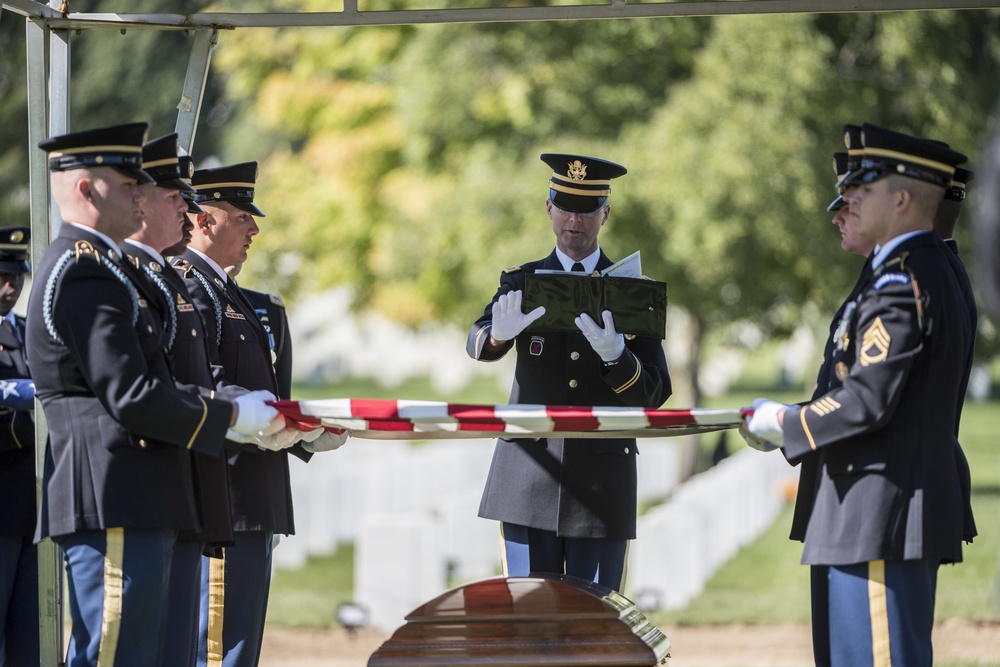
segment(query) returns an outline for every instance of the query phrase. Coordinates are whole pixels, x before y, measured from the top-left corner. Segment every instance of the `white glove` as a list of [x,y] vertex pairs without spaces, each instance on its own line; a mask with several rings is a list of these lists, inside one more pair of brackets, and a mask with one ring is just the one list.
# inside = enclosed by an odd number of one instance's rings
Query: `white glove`
[[604,310],[602,316],[605,326],[602,330],[587,313],[583,313],[575,318],[575,323],[597,353],[605,362],[610,362],[619,358],[625,350],[624,336],[616,331],[613,320],[612,313],[608,310]]
[[268,433],[262,432],[250,439],[250,443],[254,444],[263,449],[271,451],[279,451],[287,448],[291,446],[300,439],[300,431],[292,425],[272,433]]
[[236,420],[230,430],[246,436],[253,436],[268,427],[279,414],[275,408],[265,404],[265,401],[273,401],[277,398],[266,390],[257,390],[238,396],[233,401],[237,408]]
[[778,446],[757,437],[748,431],[747,422],[744,420],[740,422],[738,430],[739,435],[741,436],[749,447],[762,452],[769,452],[779,448]]
[[492,307],[492,326],[490,334],[497,343],[512,340],[528,326],[543,315],[546,311],[543,305],[526,314],[521,313],[522,293],[519,289],[500,296]]
[[779,448],[783,446],[783,428],[779,420],[779,415],[788,409],[788,405],[765,399],[756,399],[753,403],[754,413],[747,424],[747,429],[750,434]]
[[310,443],[319,438],[324,433],[325,429],[321,426],[315,428],[303,431],[300,430],[300,440],[304,443]]
[[305,442],[301,445],[305,450],[314,453],[335,450],[344,444],[348,438],[348,432],[338,433],[323,429],[323,433],[316,439],[310,442]]

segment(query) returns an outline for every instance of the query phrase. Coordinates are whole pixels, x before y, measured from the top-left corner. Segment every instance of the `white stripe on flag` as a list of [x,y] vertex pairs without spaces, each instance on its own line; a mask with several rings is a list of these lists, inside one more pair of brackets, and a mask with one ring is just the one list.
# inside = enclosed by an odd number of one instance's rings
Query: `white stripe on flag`
[[549,432],[553,430],[553,420],[549,417],[545,405],[498,405],[494,407],[495,416],[505,422],[505,433],[517,434],[522,433],[526,434]]
[[348,418],[353,417],[351,410],[351,399],[347,398],[339,398],[337,399],[326,399],[304,400],[297,402],[300,410],[302,414],[312,416],[324,418]]
[[631,407],[594,407],[593,414],[599,421],[599,430],[630,430],[648,428],[649,423],[644,409]]
[[740,411],[737,409],[693,409],[689,411],[694,419],[695,423],[703,425],[722,424],[728,424],[740,421]]
[[434,401],[404,400],[397,400],[397,407],[399,415],[402,419],[420,420],[443,417],[449,418],[448,410],[450,405],[444,402]]

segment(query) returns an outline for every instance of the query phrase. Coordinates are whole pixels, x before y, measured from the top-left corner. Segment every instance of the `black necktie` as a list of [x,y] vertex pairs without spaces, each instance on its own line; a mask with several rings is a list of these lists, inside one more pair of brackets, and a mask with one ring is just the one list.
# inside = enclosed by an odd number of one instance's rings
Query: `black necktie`
[[6,331],[11,334],[14,338],[20,340],[20,338],[16,330],[11,323],[7,318],[2,318],[2,322],[0,322],[0,326]]
[[573,264],[571,271],[578,272],[583,272],[586,270],[581,262],[578,261]]

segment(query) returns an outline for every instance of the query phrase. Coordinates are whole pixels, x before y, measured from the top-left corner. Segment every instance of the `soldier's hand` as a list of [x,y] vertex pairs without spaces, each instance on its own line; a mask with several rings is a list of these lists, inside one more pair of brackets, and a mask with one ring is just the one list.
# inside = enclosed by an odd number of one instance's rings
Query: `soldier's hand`
[[347,441],[348,437],[348,432],[346,431],[339,433],[332,431],[323,429],[323,433],[317,438],[311,442],[305,443],[302,445],[305,450],[313,453],[318,452],[331,451],[337,449]]
[[609,310],[604,310],[602,316],[605,326],[602,330],[588,314],[583,313],[575,318],[575,324],[580,330],[603,361],[610,362],[620,358],[624,350],[624,336],[616,331],[612,314]]
[[492,325],[490,333],[494,341],[501,343],[513,339],[527,327],[545,313],[545,306],[540,306],[527,314],[521,313],[522,293],[519,289],[500,296],[492,307]]
[[325,430],[323,426],[318,426],[318,427],[306,430],[300,430],[300,440],[304,443],[310,443],[319,438]]
[[265,401],[272,401],[276,400],[275,396],[267,391],[259,390],[249,392],[239,396],[233,400],[237,410],[236,418],[230,430],[244,436],[254,436],[266,429],[273,428],[277,417],[282,417],[277,431],[284,426],[284,419],[274,407],[267,405]]
[[779,447],[765,440],[761,439],[749,432],[746,420],[740,422],[738,430],[739,435],[742,437],[748,446],[756,450],[764,452],[770,452]]
[[754,414],[747,423],[747,431],[756,438],[772,444],[778,448],[783,447],[783,429],[782,420],[784,413],[789,407],[785,404],[761,398],[757,398],[753,403]]
[[278,451],[288,448],[300,440],[300,432],[295,426],[287,426],[277,431],[268,433],[262,432],[250,439],[250,443],[254,444],[263,449],[271,451]]

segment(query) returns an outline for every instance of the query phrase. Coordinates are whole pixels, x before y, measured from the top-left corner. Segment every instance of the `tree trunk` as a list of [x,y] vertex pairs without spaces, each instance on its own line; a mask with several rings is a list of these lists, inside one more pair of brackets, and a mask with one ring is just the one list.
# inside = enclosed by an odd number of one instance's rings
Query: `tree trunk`
[[[696,313],[690,312],[690,331],[688,365],[688,384],[691,394],[691,408],[701,407],[701,402],[703,397],[698,378],[700,372],[702,348],[704,337],[704,329],[703,322]],[[698,472],[701,466],[700,447],[700,435],[694,435],[683,438],[683,447],[681,473],[681,482],[685,481]]]

